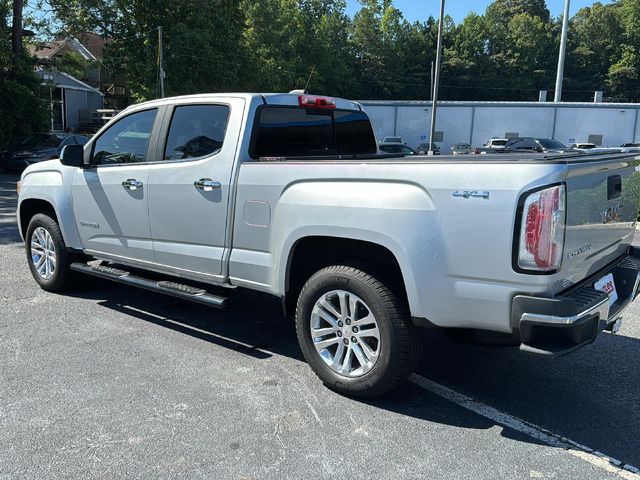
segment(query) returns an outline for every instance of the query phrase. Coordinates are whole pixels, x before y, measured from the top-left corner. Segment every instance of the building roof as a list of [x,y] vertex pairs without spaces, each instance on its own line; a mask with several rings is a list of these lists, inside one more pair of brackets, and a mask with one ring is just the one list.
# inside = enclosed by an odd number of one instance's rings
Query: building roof
[[103,58],[103,54],[105,46],[108,41],[109,40],[97,34],[90,32],[83,32],[76,35],[76,39],[97,59],[100,60]]
[[83,56],[86,60],[96,61],[102,59],[104,50],[107,40],[99,35],[88,32],[81,32],[76,37],[66,38],[61,38],[48,42],[40,44],[32,44],[28,46],[29,51],[32,55],[41,60],[50,60],[59,53],[71,50],[76,52]]
[[48,84],[53,83],[53,85],[66,89],[73,90],[77,90],[95,93],[104,96],[104,94],[97,89],[92,87],[72,76],[63,72],[40,69],[34,72],[43,79],[43,84]]
[[[551,108],[560,107],[593,108],[634,109],[640,109],[640,103],[595,102],[549,102],[527,101],[460,101],[438,100],[437,106],[458,107],[530,107]],[[429,100],[358,100],[356,101],[364,106],[416,107],[430,108],[433,103]]]

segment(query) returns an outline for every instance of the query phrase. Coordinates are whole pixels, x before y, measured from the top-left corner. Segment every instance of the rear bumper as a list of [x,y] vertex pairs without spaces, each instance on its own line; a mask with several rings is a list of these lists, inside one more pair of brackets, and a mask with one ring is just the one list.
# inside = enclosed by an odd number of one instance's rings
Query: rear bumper
[[[514,297],[512,305],[512,320],[514,327],[519,330],[522,351],[533,354],[554,357],[565,355],[594,341],[602,330],[609,328],[621,317],[624,310],[640,293],[640,250],[632,247],[628,253],[613,264],[595,274],[566,292],[554,297],[548,298],[520,295]],[[612,272],[619,299],[610,307],[608,295],[593,288],[593,282]]]

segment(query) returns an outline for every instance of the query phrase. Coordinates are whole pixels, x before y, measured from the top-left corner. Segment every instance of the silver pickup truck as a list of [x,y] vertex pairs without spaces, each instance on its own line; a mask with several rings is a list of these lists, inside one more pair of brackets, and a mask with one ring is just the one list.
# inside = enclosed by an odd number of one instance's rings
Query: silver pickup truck
[[214,94],[169,98],[131,106],[108,123],[84,146],[67,146],[58,159],[28,167],[19,184],[18,220],[33,278],[45,291],[63,291],[79,272],[222,308],[237,288],[253,289],[280,297],[286,314],[294,316],[300,347],[310,366],[326,385],[349,395],[368,397],[381,394],[403,381],[417,364],[424,341],[421,327],[485,330],[514,336],[523,352],[554,357],[592,343],[603,329],[617,330],[623,309],[639,292],[640,252],[632,247],[640,197],[639,158],[628,154],[558,156],[501,154],[478,157],[396,157],[380,154],[368,117],[359,104],[347,100],[298,93],[292,94]]

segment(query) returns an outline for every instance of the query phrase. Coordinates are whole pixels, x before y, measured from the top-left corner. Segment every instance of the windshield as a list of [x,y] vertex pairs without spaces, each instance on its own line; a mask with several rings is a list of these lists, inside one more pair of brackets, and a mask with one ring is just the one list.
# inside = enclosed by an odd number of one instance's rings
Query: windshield
[[547,149],[561,149],[568,148],[560,142],[556,140],[552,139],[537,139],[538,143]]
[[23,147],[33,148],[34,147],[57,147],[61,144],[61,140],[58,136],[51,134],[34,134],[23,141],[21,145]]

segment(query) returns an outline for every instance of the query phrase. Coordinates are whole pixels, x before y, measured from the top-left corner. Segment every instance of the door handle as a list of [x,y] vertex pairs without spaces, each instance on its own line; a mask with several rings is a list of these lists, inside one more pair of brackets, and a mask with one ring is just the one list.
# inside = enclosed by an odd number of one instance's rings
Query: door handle
[[213,180],[209,178],[202,178],[196,181],[195,181],[193,185],[197,189],[205,191],[211,191],[215,189],[221,188],[221,183]]
[[130,190],[137,190],[138,188],[142,188],[143,184],[142,181],[140,181],[136,179],[128,179],[122,182],[122,186]]

